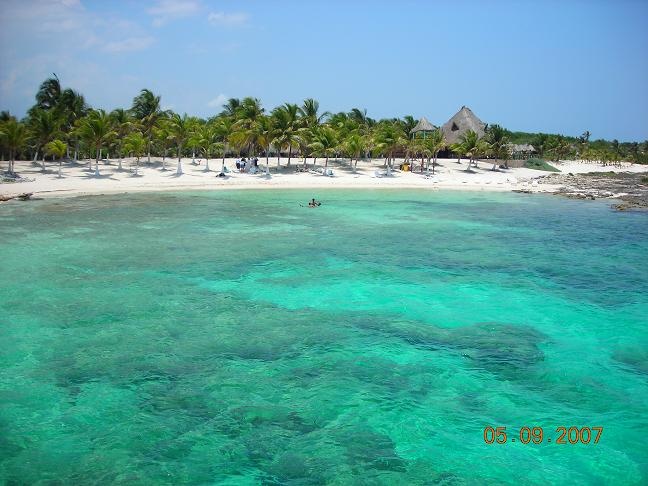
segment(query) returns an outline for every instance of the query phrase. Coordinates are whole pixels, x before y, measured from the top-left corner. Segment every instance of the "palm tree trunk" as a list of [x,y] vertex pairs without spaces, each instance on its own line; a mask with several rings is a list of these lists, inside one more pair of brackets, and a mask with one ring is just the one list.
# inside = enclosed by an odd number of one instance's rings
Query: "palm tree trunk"
[[472,155],[469,159],[468,168],[467,166],[467,171],[470,171],[471,169],[472,162],[473,160]]
[[123,142],[120,141],[119,150],[118,169],[120,171],[122,171],[122,149],[123,151],[122,144]]
[[179,144],[178,147],[178,163],[176,175],[178,175],[178,176],[183,174],[181,159],[181,156],[182,144]]
[[59,160],[58,177],[60,178],[62,177],[61,173],[62,163],[62,159],[59,159]]
[[206,165],[204,170],[205,172],[209,172],[210,171],[209,164],[209,157],[210,156],[206,155]]
[[100,176],[98,164],[100,148],[98,146],[96,154],[95,175],[96,176]]
[[148,138],[148,146],[147,150],[148,154],[148,164],[152,163],[151,162],[151,144],[152,142],[151,137],[151,133],[149,133]]
[[326,155],[325,162],[325,170],[327,169],[329,157],[327,156]]
[[289,145],[289,150],[287,166],[290,166],[290,162],[292,153],[292,145]]

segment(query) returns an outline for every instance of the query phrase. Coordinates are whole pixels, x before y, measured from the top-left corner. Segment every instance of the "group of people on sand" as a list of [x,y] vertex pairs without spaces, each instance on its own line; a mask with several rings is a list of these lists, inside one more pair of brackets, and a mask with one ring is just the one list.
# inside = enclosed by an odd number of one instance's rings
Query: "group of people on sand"
[[254,157],[255,158],[246,159],[244,156],[241,160],[236,160],[236,168],[241,172],[250,172],[255,173],[258,169],[258,158]]

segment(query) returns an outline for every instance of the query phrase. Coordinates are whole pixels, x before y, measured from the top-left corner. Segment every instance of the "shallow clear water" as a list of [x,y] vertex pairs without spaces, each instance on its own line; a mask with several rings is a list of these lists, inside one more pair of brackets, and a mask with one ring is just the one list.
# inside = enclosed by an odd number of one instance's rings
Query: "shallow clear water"
[[[46,484],[516,484],[647,484],[646,444],[648,432],[648,214],[612,212],[605,203],[505,194],[343,190],[316,193],[324,204],[315,210],[299,206],[313,195],[303,191],[260,191],[147,194],[52,200],[0,207],[0,484]],[[604,426],[599,444],[555,444],[557,426]],[[522,426],[541,426],[554,443],[537,445],[510,441]],[[507,444],[484,444],[485,426],[507,426]]]

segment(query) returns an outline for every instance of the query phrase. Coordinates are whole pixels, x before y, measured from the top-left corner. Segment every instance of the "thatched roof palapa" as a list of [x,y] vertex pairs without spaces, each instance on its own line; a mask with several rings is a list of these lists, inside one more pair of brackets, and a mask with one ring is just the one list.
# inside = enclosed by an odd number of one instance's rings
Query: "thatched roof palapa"
[[437,127],[436,127],[432,124],[424,117],[422,117],[418,122],[416,126],[409,132],[411,133],[424,132],[430,132],[434,131]]
[[535,148],[532,145],[528,144],[509,144],[510,149],[514,152],[525,152],[532,153],[536,152]]
[[443,133],[448,144],[452,144],[457,142],[461,136],[469,130],[475,131],[480,137],[484,136],[486,126],[467,106],[463,106],[460,110],[441,127]]

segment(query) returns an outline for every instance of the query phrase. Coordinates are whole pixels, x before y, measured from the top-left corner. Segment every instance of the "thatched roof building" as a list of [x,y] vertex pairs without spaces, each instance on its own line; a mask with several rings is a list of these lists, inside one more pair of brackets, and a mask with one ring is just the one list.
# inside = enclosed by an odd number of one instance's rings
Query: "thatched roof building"
[[508,146],[512,159],[517,160],[526,159],[532,156],[537,153],[536,149],[530,144],[514,144],[510,143]]
[[484,136],[486,126],[467,106],[463,106],[460,110],[441,127],[443,133],[446,141],[449,145],[457,142],[461,136],[469,130],[475,131],[480,137]]
[[532,144],[509,144],[511,151],[516,152],[522,152],[535,153],[536,151]]
[[418,122],[416,126],[410,131],[411,134],[415,134],[419,132],[430,132],[434,131],[437,127],[436,127],[432,124],[424,117],[422,117]]

